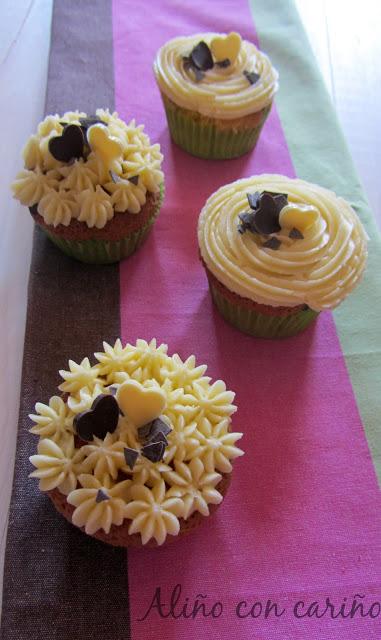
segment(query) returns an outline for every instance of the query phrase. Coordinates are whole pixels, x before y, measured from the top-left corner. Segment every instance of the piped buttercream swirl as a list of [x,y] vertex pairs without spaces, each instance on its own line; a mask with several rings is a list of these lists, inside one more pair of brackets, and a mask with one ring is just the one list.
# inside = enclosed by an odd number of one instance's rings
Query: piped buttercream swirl
[[[243,40],[237,57],[234,63],[225,68],[215,66],[207,71],[200,82],[196,82],[193,70],[184,65],[184,60],[201,40],[209,45],[213,39],[223,34],[213,33],[201,33],[193,36],[179,37],[170,40],[159,49],[154,64],[154,71],[160,90],[178,106],[197,112],[205,116],[226,120],[240,118],[256,112],[271,104],[278,87],[278,75],[266,54],[260,52],[253,43]],[[256,84],[250,84],[244,72],[254,72],[260,76]]]
[[[305,304],[317,311],[336,307],[356,286],[364,271],[367,257],[367,237],[359,218],[347,202],[328,190],[301,180],[268,174],[240,180],[222,187],[209,198],[200,215],[198,227],[198,237],[200,250],[203,261],[214,276],[231,291],[241,296],[262,304],[276,306],[294,306]],[[288,194],[289,203],[313,205],[319,212],[316,221],[303,232],[304,238],[296,240],[289,238],[287,231],[282,229],[277,235],[282,243],[277,251],[264,247],[257,235],[250,232],[238,233],[239,214],[248,209],[247,193],[268,191]]]

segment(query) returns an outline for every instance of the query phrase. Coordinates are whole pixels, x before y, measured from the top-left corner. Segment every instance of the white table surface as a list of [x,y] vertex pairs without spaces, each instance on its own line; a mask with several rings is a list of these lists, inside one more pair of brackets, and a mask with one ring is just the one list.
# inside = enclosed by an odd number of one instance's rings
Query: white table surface
[[[0,591],[2,584],[2,570],[13,469],[16,438],[26,309],[26,297],[32,238],[32,220],[23,207],[11,198],[9,185],[21,166],[21,150],[27,138],[34,130],[44,111],[52,0],[0,0],[0,148],[3,166],[0,176],[0,199],[3,225],[0,237],[0,358],[3,368],[0,380],[0,577]],[[379,0],[362,0],[361,4],[347,0],[295,0],[326,84],[336,109],[358,172],[380,228],[381,224],[381,128],[380,107],[381,85],[381,5]]]

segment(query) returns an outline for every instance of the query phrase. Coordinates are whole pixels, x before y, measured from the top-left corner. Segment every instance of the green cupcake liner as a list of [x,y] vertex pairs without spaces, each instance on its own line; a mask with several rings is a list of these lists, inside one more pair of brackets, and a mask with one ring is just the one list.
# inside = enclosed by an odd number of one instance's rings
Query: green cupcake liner
[[177,106],[163,97],[168,125],[173,141],[184,150],[195,156],[207,159],[229,159],[241,156],[254,148],[264,123],[272,105],[270,105],[263,110],[263,116],[259,124],[254,127],[235,128],[227,129],[216,126],[213,120]]
[[219,289],[215,287],[209,282],[210,291],[214,302],[223,317],[232,325],[243,332],[255,337],[268,338],[284,338],[293,336],[298,334],[308,327],[319,314],[319,313],[307,307],[307,308],[286,316],[266,315],[259,313],[256,310],[237,305],[228,300]]
[[109,264],[117,262],[133,254],[143,243],[147,237],[155,220],[159,213],[164,194],[164,188],[162,185],[161,189],[159,202],[153,214],[144,226],[125,237],[117,241],[97,240],[93,239],[83,240],[68,240],[49,231],[44,227],[41,227],[52,242],[67,255],[82,262],[92,264]]

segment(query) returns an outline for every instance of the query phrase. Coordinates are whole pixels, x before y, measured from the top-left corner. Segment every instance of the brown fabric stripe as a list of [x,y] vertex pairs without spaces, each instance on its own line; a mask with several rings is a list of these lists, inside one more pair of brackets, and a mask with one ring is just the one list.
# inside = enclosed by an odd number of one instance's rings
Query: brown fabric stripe
[[[11,502],[4,576],[3,610],[0,636],[2,640],[77,640],[97,639],[128,640],[130,636],[126,553],[122,550],[105,545],[83,534],[59,515],[47,497],[39,493],[36,482],[27,479],[31,468],[27,458],[35,451],[36,438],[28,433],[30,422],[27,417],[37,400],[46,401],[56,390],[59,368],[66,367],[69,357],[77,361],[99,349],[103,339],[112,342],[120,333],[119,290],[119,270],[117,265],[99,267],[83,265],[66,257],[49,242],[41,230],[36,228],[29,284],[29,298],[25,342],[19,428],[13,492]],[[78,108],[92,113],[98,105],[113,108],[114,102],[111,2],[104,0],[57,0],[54,6],[46,108],[47,114]]]

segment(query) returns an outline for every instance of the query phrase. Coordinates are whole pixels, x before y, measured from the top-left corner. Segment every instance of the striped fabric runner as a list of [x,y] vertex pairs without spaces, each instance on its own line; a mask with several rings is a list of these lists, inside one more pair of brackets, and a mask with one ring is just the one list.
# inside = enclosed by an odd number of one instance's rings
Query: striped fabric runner
[[[381,301],[378,272],[381,264],[380,240],[291,0],[246,0],[181,3],[165,0],[148,3],[67,0],[55,3],[46,112],[61,112],[75,107],[92,113],[97,106],[116,108],[123,119],[135,118],[162,147],[165,158],[166,200],[148,244],[119,266],[95,267],[80,264],[63,256],[37,231],[31,269],[18,446],[4,576],[2,640],[88,640],[241,639],[254,640],[372,640],[381,638],[381,520],[381,499],[376,473],[381,477],[380,395],[376,386],[380,376]],[[238,394],[234,429],[246,433],[242,445],[247,454],[236,463],[231,488],[220,510],[191,536],[163,549],[123,551],[100,544],[63,520],[27,476],[35,441],[29,436],[27,415],[36,401],[50,398],[57,384],[57,372],[71,358],[77,361],[99,349],[103,339],[112,342],[119,334],[124,341],[155,337],[183,356],[194,353],[198,361],[208,363],[210,376],[224,379]],[[361,286],[334,314],[324,313],[306,334],[279,342],[254,340],[232,329],[214,311],[197,253],[196,228],[198,214],[205,200],[219,185],[262,171],[297,176],[336,190],[354,205],[371,235],[369,268]],[[280,72],[281,90],[255,152],[240,159],[223,162],[196,160],[171,144],[152,70],[153,54],[166,39],[181,34],[234,30],[260,43]]]

